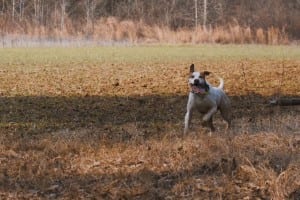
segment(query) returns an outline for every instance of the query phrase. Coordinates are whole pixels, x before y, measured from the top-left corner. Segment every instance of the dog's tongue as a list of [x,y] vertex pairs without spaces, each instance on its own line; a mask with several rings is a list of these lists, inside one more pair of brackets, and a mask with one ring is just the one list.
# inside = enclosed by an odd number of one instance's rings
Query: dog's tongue
[[194,86],[192,86],[192,90],[193,92],[198,94],[202,94],[206,93],[205,89],[200,87]]

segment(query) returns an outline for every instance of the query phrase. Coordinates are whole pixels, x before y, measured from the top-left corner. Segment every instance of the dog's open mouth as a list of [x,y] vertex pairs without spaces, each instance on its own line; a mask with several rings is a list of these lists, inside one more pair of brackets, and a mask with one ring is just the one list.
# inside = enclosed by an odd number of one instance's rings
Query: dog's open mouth
[[191,89],[193,93],[200,94],[206,94],[207,92],[207,91],[204,86],[203,88],[201,85],[191,85]]

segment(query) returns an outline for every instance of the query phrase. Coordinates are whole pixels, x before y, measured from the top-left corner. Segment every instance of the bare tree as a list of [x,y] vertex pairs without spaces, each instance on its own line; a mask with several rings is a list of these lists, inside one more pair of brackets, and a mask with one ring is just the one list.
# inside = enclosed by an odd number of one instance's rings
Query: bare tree
[[14,22],[15,14],[15,0],[12,0],[12,19]]
[[44,0],[40,0],[40,14],[39,18],[40,24],[41,22],[44,26],[43,22],[44,20]]
[[94,19],[95,15],[96,1],[94,0],[85,0],[86,16],[86,22],[88,26],[91,25],[92,25],[92,32],[94,32]]
[[34,15],[35,23],[38,24],[39,24],[40,20],[39,21],[40,11],[40,0],[34,0]]
[[65,21],[66,7],[66,0],[61,0],[61,16],[60,25],[60,29],[62,32],[65,28]]
[[198,0],[195,0],[195,29],[197,29],[198,21]]
[[2,11],[1,11],[3,14],[4,10],[4,6],[5,2],[4,1],[6,0],[2,0]]
[[24,14],[24,8],[25,0],[19,0],[19,16],[20,20],[23,20]]
[[[206,29],[207,19],[207,0],[203,0],[203,22],[202,20],[203,29]],[[198,22],[198,0],[194,0],[195,14],[195,27],[197,30]]]
[[207,16],[207,0],[202,0],[204,1],[203,4],[203,27],[206,31]]

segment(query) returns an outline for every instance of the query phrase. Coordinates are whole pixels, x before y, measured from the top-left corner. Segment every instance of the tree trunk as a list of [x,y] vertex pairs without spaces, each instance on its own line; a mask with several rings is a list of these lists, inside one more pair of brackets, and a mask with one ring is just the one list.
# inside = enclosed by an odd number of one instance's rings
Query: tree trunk
[[65,0],[62,0],[61,3],[61,20],[60,27],[61,31],[63,31],[65,27],[65,10],[66,4]]
[[195,0],[195,28],[197,31],[198,19],[198,2],[199,1]]
[[90,27],[91,24],[91,31],[94,32],[94,20],[95,12],[96,4],[95,0],[87,0],[85,1],[86,13],[86,21],[87,27]]
[[24,12],[24,1],[26,0],[19,0],[19,16],[20,20],[23,20]]
[[14,22],[15,14],[15,0],[12,0],[12,19]]
[[41,25],[39,24],[40,20],[39,22],[40,12],[40,7],[39,9],[40,4],[40,0],[34,0],[34,10],[35,22],[37,25]]
[[204,8],[203,13],[203,26],[204,30],[206,30],[206,26],[207,16],[207,0],[204,0],[204,6],[203,10]]

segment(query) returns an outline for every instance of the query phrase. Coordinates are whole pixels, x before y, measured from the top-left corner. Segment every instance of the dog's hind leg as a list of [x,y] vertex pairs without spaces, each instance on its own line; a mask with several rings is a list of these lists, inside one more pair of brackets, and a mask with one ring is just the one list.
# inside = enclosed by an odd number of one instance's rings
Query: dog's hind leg
[[202,124],[203,126],[208,127],[210,128],[213,133],[215,131],[215,127],[213,125],[213,117],[212,117],[207,121],[203,121]]
[[228,130],[231,126],[231,122],[232,118],[230,110],[230,108],[226,107],[221,107],[220,109],[221,115],[223,118],[227,123],[227,128]]

